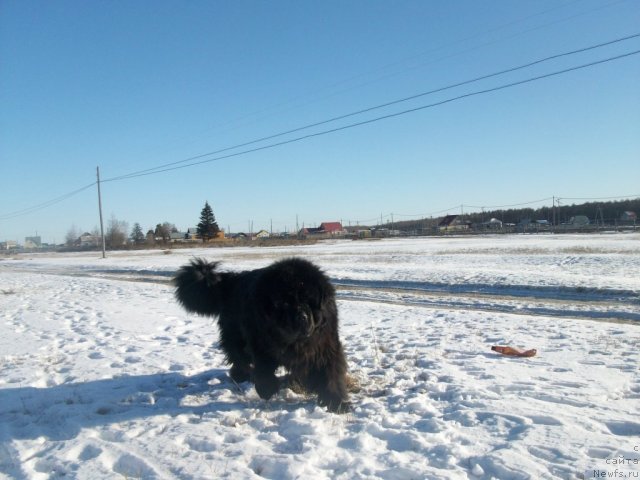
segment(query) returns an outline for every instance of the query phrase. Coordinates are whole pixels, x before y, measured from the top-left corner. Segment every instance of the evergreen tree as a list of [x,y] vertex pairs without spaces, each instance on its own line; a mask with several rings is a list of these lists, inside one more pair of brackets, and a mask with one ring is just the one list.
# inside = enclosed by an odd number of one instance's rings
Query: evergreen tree
[[146,238],[143,232],[139,223],[135,223],[132,230],[130,237],[130,238],[135,244],[139,244],[144,242]]
[[205,205],[202,210],[200,216],[200,221],[197,226],[197,231],[203,241],[203,243],[216,236],[220,230],[214,216],[213,211],[208,202],[205,202]]

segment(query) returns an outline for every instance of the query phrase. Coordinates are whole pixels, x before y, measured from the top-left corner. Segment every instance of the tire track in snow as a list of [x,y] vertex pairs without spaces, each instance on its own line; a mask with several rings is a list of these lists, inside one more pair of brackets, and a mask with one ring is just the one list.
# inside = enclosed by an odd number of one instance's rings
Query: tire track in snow
[[[640,298],[636,292],[623,290],[584,289],[572,289],[561,287],[466,285],[449,285],[429,283],[381,281],[364,281],[348,279],[332,279],[337,291],[338,300],[415,306],[426,308],[506,313],[527,316],[540,316],[610,322],[640,324]],[[131,282],[152,283],[171,286],[174,272],[162,270],[94,269],[69,271],[61,268],[37,269],[42,274],[92,278]],[[30,269],[16,268],[15,271],[34,272]]]
[[471,295],[439,294],[424,292],[405,291],[397,289],[375,289],[361,288],[357,289],[338,286],[338,296],[340,300],[381,303],[398,305],[415,306],[426,308],[506,313],[525,316],[540,316],[573,319],[602,321],[620,323],[640,324],[640,312],[637,308],[622,305],[618,302],[610,302],[581,300],[569,303],[554,299],[529,298],[520,296],[476,294]]

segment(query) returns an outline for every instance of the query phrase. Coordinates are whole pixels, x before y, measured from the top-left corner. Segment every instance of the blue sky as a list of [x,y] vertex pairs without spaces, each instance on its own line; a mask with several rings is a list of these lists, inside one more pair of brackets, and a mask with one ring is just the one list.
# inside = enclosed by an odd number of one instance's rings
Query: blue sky
[[[463,1],[166,1],[7,1],[0,3],[0,242],[40,234],[45,242],[62,242],[70,227],[90,231],[99,224],[95,185],[50,206],[21,212],[62,197],[94,182],[98,165],[105,180],[183,160],[556,55],[640,32],[640,2],[635,0]],[[560,195],[565,200],[640,194],[640,54],[619,60],[289,144],[157,174],[106,182],[102,186],[104,217],[140,223],[145,231],[167,220],[182,230],[195,225],[205,201],[210,202],[220,226],[233,232],[264,228],[285,231],[326,221],[373,223],[382,216],[399,220],[459,211],[460,206],[512,205]],[[640,49],[640,37],[358,115],[225,153],[234,153],[406,110]],[[530,206],[551,205],[547,200]]]

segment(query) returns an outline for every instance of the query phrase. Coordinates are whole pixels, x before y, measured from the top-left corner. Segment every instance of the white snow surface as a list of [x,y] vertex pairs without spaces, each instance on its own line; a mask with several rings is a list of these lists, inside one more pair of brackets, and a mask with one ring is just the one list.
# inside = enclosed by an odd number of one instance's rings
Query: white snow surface
[[[94,252],[78,254],[27,254],[0,258],[0,478],[281,479],[486,479],[601,478],[595,472],[621,472],[634,479],[640,477],[640,234],[457,237],[326,242],[308,246],[175,249],[170,251],[109,252],[106,260]],[[250,383],[236,385],[228,378],[214,319],[186,314],[174,300],[170,276],[194,255],[221,261],[223,270],[242,270],[264,266],[277,259],[298,256],[315,261],[336,284],[343,342],[351,376],[356,380],[352,413],[338,415],[317,406],[315,398],[285,389],[268,402],[261,400]],[[490,350],[494,344],[539,350],[534,358],[505,357]]]

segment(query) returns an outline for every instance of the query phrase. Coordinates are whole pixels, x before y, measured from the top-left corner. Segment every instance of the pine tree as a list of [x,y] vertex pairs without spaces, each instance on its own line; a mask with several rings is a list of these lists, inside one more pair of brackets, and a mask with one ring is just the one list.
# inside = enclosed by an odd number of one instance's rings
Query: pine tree
[[197,226],[197,231],[203,241],[203,243],[216,236],[220,230],[214,216],[212,209],[208,203],[209,202],[205,202],[205,205],[202,210],[200,216],[200,222]]
[[146,238],[139,223],[135,223],[132,230],[130,237],[130,238],[135,244],[139,244],[144,242]]

